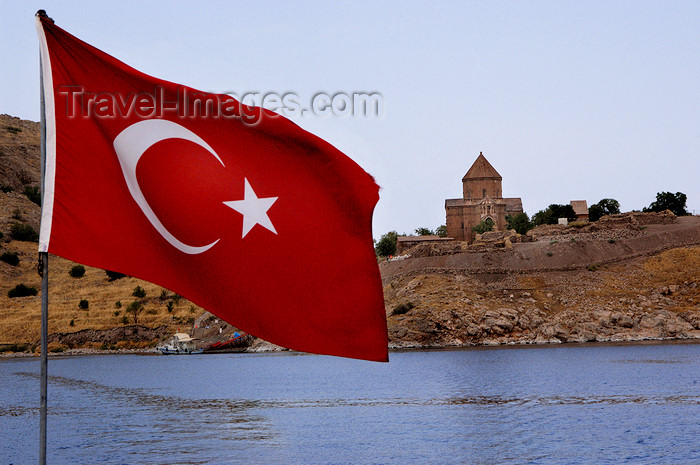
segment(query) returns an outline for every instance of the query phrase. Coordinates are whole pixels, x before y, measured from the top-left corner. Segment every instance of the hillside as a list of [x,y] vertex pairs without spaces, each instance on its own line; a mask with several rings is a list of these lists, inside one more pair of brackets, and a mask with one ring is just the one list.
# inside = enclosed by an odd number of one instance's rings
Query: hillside
[[[627,214],[607,217],[585,227],[546,226],[520,237],[510,232],[488,233],[472,245],[457,242],[418,245],[397,260],[380,262],[391,347],[454,347],[478,344],[613,341],[656,339],[700,339],[700,217],[676,217],[671,214]],[[156,285],[128,277],[110,280],[104,270],[87,267],[83,277],[70,277],[74,263],[53,255],[50,259],[50,348],[56,351],[74,347],[100,349],[152,347],[160,339],[181,329],[207,341],[224,340],[236,329],[175,294]],[[0,114],[0,254],[17,255],[18,265],[0,261],[0,351],[9,344],[34,344],[39,340],[40,318],[40,295],[8,298],[8,292],[19,284],[40,289],[35,238],[15,239],[17,225],[38,232],[41,208],[24,193],[39,186],[39,124]],[[125,310],[136,299],[144,305],[136,320]],[[138,285],[146,292],[140,299],[131,294]],[[252,348],[271,348],[259,339]],[[87,309],[80,309],[81,300],[87,300]]]
[[[138,300],[143,303],[143,309],[137,316],[136,323],[154,330],[145,331],[137,326],[133,331],[134,335],[116,343],[108,337],[109,343],[104,344],[105,334],[98,333],[82,346],[91,348],[152,346],[161,338],[178,330],[190,331],[196,319],[206,314],[201,308],[158,286],[130,277],[126,277],[111,281],[104,270],[87,267],[84,276],[75,279],[68,274],[75,263],[52,255],[49,263],[50,279],[49,295],[50,299],[49,324],[50,340],[59,339],[59,333],[71,333],[89,329],[104,330],[116,328],[115,334],[123,334],[123,327],[134,327],[134,317],[125,310],[131,302]],[[41,282],[37,272],[37,243],[33,241],[13,240],[12,225],[27,225],[38,233],[41,208],[23,193],[25,189],[38,186],[40,178],[39,141],[39,124],[0,114],[0,235],[0,254],[16,254],[20,261],[16,266],[0,260],[0,349],[3,344],[36,344],[40,335],[40,295],[23,297],[9,298],[7,292],[20,283],[40,290]],[[137,298],[131,294],[138,285],[146,291],[145,298]],[[87,309],[78,308],[82,299],[89,301]],[[235,328],[228,327],[225,334],[230,334]],[[55,348],[61,344],[53,343],[49,346]]]
[[435,347],[510,343],[620,341],[659,339],[700,339],[700,217],[673,218],[650,215],[629,214],[607,219],[585,228],[548,227],[536,229],[532,242],[506,244],[502,242],[485,249],[441,245],[432,249],[420,246],[408,251],[409,258],[380,264],[384,284],[390,340],[393,347]]

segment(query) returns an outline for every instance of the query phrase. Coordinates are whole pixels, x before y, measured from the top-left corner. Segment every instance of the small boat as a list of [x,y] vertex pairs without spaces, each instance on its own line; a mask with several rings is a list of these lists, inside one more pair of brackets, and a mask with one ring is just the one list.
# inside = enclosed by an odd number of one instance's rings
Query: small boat
[[175,333],[169,342],[156,348],[160,352],[165,355],[179,355],[200,354],[204,351],[201,348],[197,349],[195,343],[196,339],[191,338],[187,333]]
[[219,341],[212,344],[205,349],[207,352],[214,351],[224,351],[239,348],[244,349],[247,345],[244,340],[242,335],[234,331],[233,338],[226,341]]

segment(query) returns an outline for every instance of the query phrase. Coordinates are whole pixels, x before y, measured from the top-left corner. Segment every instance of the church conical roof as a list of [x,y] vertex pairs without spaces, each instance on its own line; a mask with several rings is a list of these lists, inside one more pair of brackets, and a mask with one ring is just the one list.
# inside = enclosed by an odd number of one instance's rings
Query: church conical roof
[[484,156],[481,151],[478,157],[465,175],[462,180],[475,179],[491,178],[502,179],[500,175],[493,167]]

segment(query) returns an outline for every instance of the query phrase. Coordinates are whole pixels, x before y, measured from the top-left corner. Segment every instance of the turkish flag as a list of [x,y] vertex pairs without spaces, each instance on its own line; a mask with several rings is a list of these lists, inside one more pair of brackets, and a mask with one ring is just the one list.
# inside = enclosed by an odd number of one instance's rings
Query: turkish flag
[[378,187],[371,176],[339,150],[279,115],[263,109],[245,106],[227,95],[209,94],[143,74],[58,28],[49,18],[37,16],[45,105],[46,155],[40,250],[95,267],[117,271],[152,282],[172,290],[242,330],[279,345],[301,351],[379,361],[387,361],[387,333],[382,287],[371,235],[372,213],[378,199]]

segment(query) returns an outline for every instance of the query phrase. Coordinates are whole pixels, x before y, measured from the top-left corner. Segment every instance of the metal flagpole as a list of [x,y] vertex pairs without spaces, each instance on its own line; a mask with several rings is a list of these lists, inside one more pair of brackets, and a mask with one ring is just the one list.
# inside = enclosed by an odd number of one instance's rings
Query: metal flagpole
[[[42,277],[41,298],[41,360],[40,364],[41,368],[40,397],[40,426],[39,449],[39,461],[40,465],[46,465],[47,403],[47,398],[48,326],[48,252],[39,252],[38,274]],[[40,134],[41,166],[41,181],[42,207],[45,188],[44,184],[46,157],[46,132],[45,109],[43,74],[43,64],[40,55]],[[38,10],[37,16],[46,16],[45,10]]]

